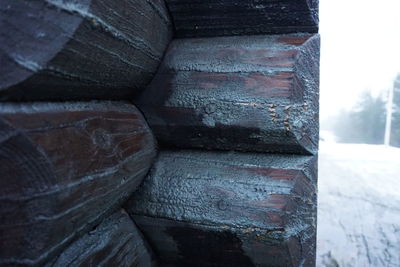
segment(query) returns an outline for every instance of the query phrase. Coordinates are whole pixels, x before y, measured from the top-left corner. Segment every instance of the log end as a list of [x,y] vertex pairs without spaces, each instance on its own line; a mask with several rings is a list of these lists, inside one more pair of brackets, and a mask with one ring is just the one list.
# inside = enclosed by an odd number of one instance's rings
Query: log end
[[316,210],[317,203],[316,194],[316,158],[311,156],[296,156],[258,155],[220,152],[198,152],[193,151],[177,152],[164,151],[160,153],[159,157],[138,193],[130,199],[126,205],[127,210],[150,241],[161,260],[165,263],[181,266],[225,266],[229,263],[233,266],[299,266],[303,262],[309,266],[313,265],[315,258]]
[[152,267],[156,266],[156,262],[154,256],[147,243],[133,222],[123,209],[114,213],[89,232],[76,240],[71,244],[59,255],[54,259],[47,263],[45,267],[89,266],[135,266]]
[[318,0],[311,0],[271,1],[267,0],[253,1],[245,0],[239,1],[223,0],[213,1],[207,0],[195,3],[189,0],[166,0],[167,4],[171,13],[174,23],[177,38],[208,37],[242,35],[269,34],[282,34],[300,32],[305,32],[314,33],[318,32]]
[[175,147],[283,153],[315,154],[318,146],[319,56],[319,35],[305,34],[286,35],[180,39],[173,41],[157,74],[147,89],[137,100],[138,105],[144,113],[150,125],[163,146]]
[[0,113],[0,172],[4,176],[0,181],[1,208],[0,213],[0,235],[2,239],[0,246],[0,264],[40,264],[64,248],[69,242],[95,225],[125,201],[138,187],[152,164],[156,153],[154,138],[145,121],[137,109],[130,104],[118,102],[63,102],[61,103],[29,103],[17,104],[11,103],[3,104]]

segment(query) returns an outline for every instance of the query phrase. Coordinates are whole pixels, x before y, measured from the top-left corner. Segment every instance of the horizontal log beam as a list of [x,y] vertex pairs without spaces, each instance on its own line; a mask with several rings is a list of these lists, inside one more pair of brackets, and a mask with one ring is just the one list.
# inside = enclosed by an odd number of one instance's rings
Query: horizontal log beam
[[318,31],[318,0],[253,0],[166,0],[173,19],[177,37],[192,37],[211,36],[234,35],[272,34],[282,33],[305,32],[310,32],[314,33]]
[[144,240],[142,235],[124,210],[116,212],[106,219],[99,225],[88,233],[78,239],[53,260],[46,264],[46,267],[92,266],[134,266],[147,267],[156,266],[155,258],[148,245]]
[[58,252],[76,237],[101,220],[131,195],[141,182],[149,169],[155,156],[155,142],[151,132],[141,114],[133,105],[119,102],[92,102],[66,103],[46,103],[0,104],[0,172],[2,176],[0,180],[0,265],[33,265],[41,263]]
[[165,151],[160,153],[159,157],[140,189],[127,203],[126,208],[152,245],[163,263],[179,266],[299,266],[314,266],[315,262],[316,209],[317,204],[316,193],[316,158],[312,156],[288,156],[253,154],[241,154],[229,152],[175,152]]
[[319,36],[308,34],[232,37],[185,39],[174,40],[170,46],[157,74],[145,92],[136,101],[162,145],[179,147],[269,152],[312,154],[316,153],[318,144],[319,54]]
[[2,23],[0,29],[0,59],[2,71],[0,73],[0,100],[22,100],[115,99],[128,98],[143,89],[151,80],[159,64],[172,35],[172,26],[163,0],[118,0],[114,1],[100,0],[85,0],[67,1],[51,0],[41,1],[19,0],[3,0],[0,12]]

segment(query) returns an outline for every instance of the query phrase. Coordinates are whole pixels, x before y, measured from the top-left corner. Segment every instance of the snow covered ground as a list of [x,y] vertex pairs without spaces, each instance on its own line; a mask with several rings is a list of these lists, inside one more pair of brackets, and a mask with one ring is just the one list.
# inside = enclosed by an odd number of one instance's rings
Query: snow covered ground
[[319,158],[319,190],[317,266],[400,266],[400,149],[391,147],[372,145],[338,144],[331,142],[321,142]]

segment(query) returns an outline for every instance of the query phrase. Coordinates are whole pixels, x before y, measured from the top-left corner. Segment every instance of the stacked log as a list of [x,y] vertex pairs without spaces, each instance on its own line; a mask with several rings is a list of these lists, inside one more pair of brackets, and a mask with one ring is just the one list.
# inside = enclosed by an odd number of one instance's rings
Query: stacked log
[[183,148],[197,148],[288,153],[312,154],[317,151],[318,141],[318,81],[319,35],[296,34],[294,35],[225,37],[213,38],[179,39],[172,42],[157,74],[147,89],[138,99],[137,104],[146,115],[148,121],[161,144]]
[[125,211],[121,210],[116,212],[106,219],[99,225],[70,245],[65,251],[52,261],[45,266],[47,267],[89,266],[138,266],[149,267],[156,266],[152,252],[143,237]]
[[[317,10],[317,1],[198,1],[166,0],[172,16],[177,37],[183,37],[172,41],[156,75],[148,87],[135,101],[144,114],[154,132],[162,150],[140,189],[124,206],[149,241],[164,266],[315,266],[317,206],[317,172],[319,89],[319,44]],[[248,35],[278,33],[278,35]]]
[[[155,266],[157,258],[164,266],[315,266],[315,254],[318,129],[319,48],[317,0],[282,1],[180,0],[76,0],[16,1],[6,0],[0,11],[0,60],[4,70],[0,75],[0,171],[3,175],[0,186],[0,265],[93,266]],[[161,153],[156,159],[156,139],[160,142]],[[176,39],[170,43],[174,29]]]
[[307,156],[287,156],[244,153],[187,151],[172,152],[164,150],[160,155],[150,174],[146,179],[142,187],[127,204],[127,208],[154,248],[162,262],[177,266],[302,266],[312,266],[315,260],[316,216],[316,158]]
[[172,42],[155,77],[147,90],[135,101],[144,113],[163,150],[138,193],[130,199],[125,207],[153,246],[162,263],[173,266],[315,266],[316,235],[317,177],[316,156],[318,145],[319,36],[315,34],[292,34],[288,35],[219,37],[209,38],[177,39]]
[[165,49],[171,38],[171,24],[163,0],[119,0],[115,1],[97,0],[62,1],[58,0],[37,1],[23,0],[4,0],[0,9],[3,24],[0,28],[0,60],[2,67],[0,74],[0,100],[24,100],[46,100],[119,99],[131,97],[139,92],[149,83],[161,60]]
[[73,240],[97,224],[107,215],[123,203],[135,190],[141,182],[151,165],[155,154],[155,140],[140,112],[133,105],[117,102],[78,102],[74,103],[62,102],[60,103],[40,103],[2,104],[0,115],[1,130],[0,141],[0,165],[2,176],[0,190],[1,200],[0,205],[1,223],[0,264],[40,264],[57,253]]
[[91,265],[112,264],[150,266],[154,264],[154,257],[146,247],[141,235],[126,214],[112,215],[137,188],[150,168],[156,154],[156,141],[145,120],[137,108],[127,101],[143,90],[153,77],[172,37],[172,25],[164,1],[130,0],[105,1],[101,0],[49,0],[45,1],[7,0],[1,4],[0,51],[0,137],[0,172],[2,176],[0,184],[0,266],[7,266],[78,265]]
[[300,32],[307,32],[316,33],[318,30],[318,0],[247,0],[243,1],[221,0],[166,0],[167,4],[172,16],[177,37],[201,37],[208,36],[270,34],[276,34]]

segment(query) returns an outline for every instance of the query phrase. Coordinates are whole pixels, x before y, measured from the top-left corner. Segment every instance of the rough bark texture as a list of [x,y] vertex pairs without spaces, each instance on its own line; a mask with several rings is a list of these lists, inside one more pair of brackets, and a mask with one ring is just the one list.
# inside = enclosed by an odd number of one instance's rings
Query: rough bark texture
[[315,262],[316,205],[316,158],[312,156],[287,156],[252,154],[242,154],[230,152],[201,152],[189,151],[173,152],[165,151],[160,153],[159,157],[139,191],[128,201],[126,208],[156,251],[162,262],[175,266],[313,266]]
[[154,138],[142,116],[133,105],[117,102],[90,102],[72,103],[0,104],[0,172],[2,176],[0,182],[0,265],[8,265],[19,264],[23,265],[40,264],[47,258],[54,256],[73,239],[96,224],[131,195],[141,182],[151,165],[155,154]]
[[114,1],[98,0],[45,0],[41,1],[19,0],[3,0],[0,9],[0,63],[2,70],[0,74],[0,100],[43,100],[90,99],[117,99],[129,97],[137,93],[149,83],[159,64],[171,37],[172,28],[164,2],[160,0],[118,0]]
[[243,35],[279,33],[308,32],[314,33],[318,31],[318,0],[242,0],[238,1],[226,0],[166,0],[167,4],[172,15],[177,37],[184,37],[218,36],[225,35]]
[[310,34],[294,34],[290,35],[231,37],[185,39],[177,39],[171,43],[160,69],[148,88],[140,97],[137,102],[155,133],[161,144],[175,147],[272,152],[283,152],[307,154],[316,154],[318,143],[319,53],[319,36]]
[[157,266],[153,254],[144,240],[142,235],[124,210],[120,210],[106,219],[99,225],[91,231],[83,236],[73,243],[56,258],[46,265],[46,267],[92,266],[95,267],[106,266],[115,266],[117,267],[132,266],[146,267]]

